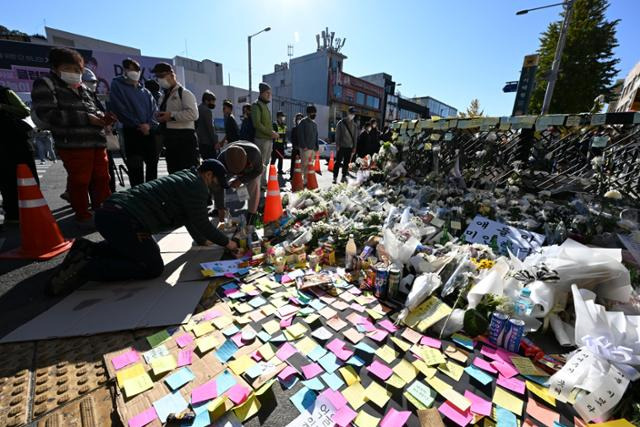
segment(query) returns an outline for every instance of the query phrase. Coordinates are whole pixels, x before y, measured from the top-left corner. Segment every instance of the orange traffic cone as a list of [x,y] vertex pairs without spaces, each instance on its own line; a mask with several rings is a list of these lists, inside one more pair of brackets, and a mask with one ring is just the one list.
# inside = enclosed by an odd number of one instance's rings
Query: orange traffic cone
[[300,191],[304,189],[304,182],[302,174],[302,169],[300,157],[296,155],[296,159],[294,169],[294,173],[292,179],[292,192],[296,192]]
[[264,210],[263,221],[264,224],[278,220],[282,216],[283,212],[278,180],[275,165],[270,165],[268,184]]
[[307,182],[306,186],[308,190],[313,190],[318,188],[318,185],[315,173],[314,163],[313,158],[310,158],[307,170]]
[[17,178],[21,239],[21,247],[0,254],[0,258],[19,258],[45,260],[49,259],[69,249],[74,241],[65,240],[30,170],[26,164],[18,164],[17,169]]
[[332,151],[331,150],[329,163],[328,166],[328,170],[329,172],[333,172],[334,168],[334,152]]
[[315,166],[314,167],[316,173],[321,173],[321,166],[320,161],[319,152],[316,152]]

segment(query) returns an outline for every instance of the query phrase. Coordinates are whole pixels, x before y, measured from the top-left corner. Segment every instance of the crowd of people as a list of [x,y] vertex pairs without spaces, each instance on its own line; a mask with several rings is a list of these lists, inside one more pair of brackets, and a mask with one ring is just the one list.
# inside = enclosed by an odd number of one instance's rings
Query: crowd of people
[[[49,55],[50,73],[33,82],[31,111],[9,88],[0,88],[0,122],[8,136],[0,147],[0,181],[6,222],[18,222],[19,214],[16,182],[16,165],[23,163],[28,165],[37,181],[33,149],[28,140],[35,134],[40,161],[57,159],[52,143],[67,172],[66,192],[61,196],[69,201],[80,229],[96,229],[105,239],[99,243],[78,239],[50,282],[49,291],[56,295],[68,292],[88,280],[142,279],[158,276],[163,270],[159,249],[151,234],[185,225],[197,245],[219,244],[234,252],[238,247],[213,225],[208,216],[217,214],[220,223],[226,218],[225,189],[245,186],[248,194],[247,225],[256,224],[261,199],[266,191],[268,166],[277,164],[277,172],[283,176],[287,145],[291,142],[290,169],[293,173],[295,159],[301,157],[304,181],[319,149],[316,106],[308,105],[305,112],[296,114],[293,129],[287,129],[285,113],[278,111],[273,121],[270,107],[271,89],[267,83],[259,83],[259,98],[252,104],[243,104],[240,127],[233,114],[234,106],[230,100],[223,101],[224,137],[219,140],[211,113],[216,105],[216,95],[207,89],[198,105],[194,94],[178,82],[172,64],[158,62],[151,71],[156,79],[143,81],[139,63],[129,57],[122,62],[123,74],[113,79],[108,100],[104,106],[96,94],[97,79],[77,51],[67,48],[52,48]],[[364,156],[379,151],[381,136],[374,119],[358,132],[354,107],[336,126],[336,166],[334,170],[334,184],[341,169],[343,182],[347,179],[349,164],[355,156]],[[115,164],[107,146],[116,133],[121,136],[115,142],[125,159],[131,186],[127,191],[115,192]],[[169,175],[158,179],[157,166],[163,150]],[[27,123],[30,116],[35,129]]]

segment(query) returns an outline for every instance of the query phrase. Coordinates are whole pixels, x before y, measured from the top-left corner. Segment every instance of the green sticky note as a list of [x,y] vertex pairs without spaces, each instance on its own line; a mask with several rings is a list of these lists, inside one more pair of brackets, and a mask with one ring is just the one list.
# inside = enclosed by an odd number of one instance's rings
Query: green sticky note
[[161,330],[163,331],[158,332],[155,334],[148,336],[146,339],[152,349],[167,340],[170,336],[166,330]]

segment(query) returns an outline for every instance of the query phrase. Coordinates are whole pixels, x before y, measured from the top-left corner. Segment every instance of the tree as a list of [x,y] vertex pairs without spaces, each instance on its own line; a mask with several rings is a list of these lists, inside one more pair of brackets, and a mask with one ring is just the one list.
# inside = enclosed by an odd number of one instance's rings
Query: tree
[[480,117],[484,116],[484,110],[480,110],[480,104],[478,99],[472,99],[470,103],[469,107],[467,107],[466,112],[459,112],[459,117],[464,118],[473,118]]
[[[608,98],[611,96],[613,79],[619,71],[616,67],[620,60],[614,57],[613,51],[618,45],[616,37],[616,26],[620,20],[606,21],[605,13],[609,5],[607,0],[574,0],[572,18],[568,29],[566,42],[560,64],[560,68],[549,110],[550,113],[576,113],[588,111],[592,108],[595,98],[601,94]],[[536,84],[533,90],[528,110],[533,114],[540,113],[554,56],[562,22],[552,22],[541,36],[538,52],[540,56],[536,77]]]

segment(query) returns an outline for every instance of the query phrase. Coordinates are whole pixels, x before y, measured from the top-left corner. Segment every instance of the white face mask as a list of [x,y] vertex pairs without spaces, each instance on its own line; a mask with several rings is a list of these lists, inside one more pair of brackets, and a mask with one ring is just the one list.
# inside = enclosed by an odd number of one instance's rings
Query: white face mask
[[171,85],[167,79],[168,78],[160,78],[162,79],[158,79],[158,83],[162,89],[168,89],[172,86]]
[[140,71],[127,71],[126,73],[126,77],[131,80],[134,81],[139,81],[140,77]]
[[61,71],[60,74],[60,78],[66,83],[71,86],[76,86],[81,84],[82,82],[82,74],[78,73],[73,73]]
[[94,92],[96,91],[97,87],[97,82],[84,82],[84,84],[89,91]]
[[355,115],[353,114],[348,114],[348,120],[353,121],[355,117]]

